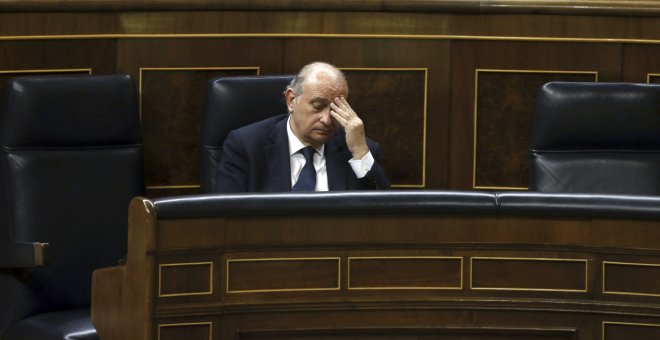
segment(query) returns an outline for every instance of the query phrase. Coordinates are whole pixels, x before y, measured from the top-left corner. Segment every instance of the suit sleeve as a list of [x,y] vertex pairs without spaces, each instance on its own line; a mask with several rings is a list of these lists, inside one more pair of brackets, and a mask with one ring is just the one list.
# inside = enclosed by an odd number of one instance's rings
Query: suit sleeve
[[236,131],[231,131],[227,137],[223,145],[223,152],[217,169],[216,178],[216,185],[213,192],[220,193],[248,192],[249,169],[248,159],[244,144],[240,136]]
[[382,158],[381,150],[377,142],[370,141],[369,148],[375,161],[372,167],[368,173],[362,178],[358,180],[358,186],[360,190],[387,190],[391,189],[390,183],[384,171],[381,167],[379,163]]

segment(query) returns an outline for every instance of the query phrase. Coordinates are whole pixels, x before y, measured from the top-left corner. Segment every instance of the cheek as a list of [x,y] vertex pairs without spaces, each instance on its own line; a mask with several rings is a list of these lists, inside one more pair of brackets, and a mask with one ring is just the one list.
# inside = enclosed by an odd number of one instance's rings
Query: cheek
[[309,130],[313,129],[313,127],[317,124],[318,120],[314,115],[310,115],[306,116],[303,122],[303,125]]

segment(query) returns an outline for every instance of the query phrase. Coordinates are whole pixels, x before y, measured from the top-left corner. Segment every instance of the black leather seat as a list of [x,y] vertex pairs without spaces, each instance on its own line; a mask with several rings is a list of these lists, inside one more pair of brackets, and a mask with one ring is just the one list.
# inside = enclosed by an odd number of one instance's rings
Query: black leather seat
[[207,89],[205,110],[201,128],[202,161],[201,168],[201,192],[206,193],[211,193],[215,185],[215,179],[217,166],[222,153],[222,146],[228,133],[237,128],[277,115],[286,113],[287,109],[284,94],[286,87],[293,79],[293,75],[280,75],[276,76],[262,76],[228,77],[212,79]]
[[532,130],[530,154],[530,190],[542,192],[626,194],[645,195],[660,195],[660,85],[620,83],[585,83],[551,82],[543,86],[539,92]]
[[[16,339],[98,339],[90,319],[91,277],[94,268],[115,265],[126,254],[128,205],[130,198],[144,193],[142,153],[138,112],[134,81],[127,75],[107,76],[39,77],[17,78],[9,81],[0,129],[0,140],[3,149],[0,158],[0,254],[4,255],[0,263],[0,338],[5,340]],[[33,251],[35,242],[48,242],[49,265],[40,266]]]

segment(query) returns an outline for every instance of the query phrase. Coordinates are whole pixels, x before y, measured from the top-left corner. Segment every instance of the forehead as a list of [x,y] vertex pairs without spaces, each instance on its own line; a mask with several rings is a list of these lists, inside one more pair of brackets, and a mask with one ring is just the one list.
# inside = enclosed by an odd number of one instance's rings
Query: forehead
[[321,70],[310,73],[303,85],[303,95],[306,95],[312,98],[319,97],[330,100],[336,97],[345,95],[345,84],[336,74]]

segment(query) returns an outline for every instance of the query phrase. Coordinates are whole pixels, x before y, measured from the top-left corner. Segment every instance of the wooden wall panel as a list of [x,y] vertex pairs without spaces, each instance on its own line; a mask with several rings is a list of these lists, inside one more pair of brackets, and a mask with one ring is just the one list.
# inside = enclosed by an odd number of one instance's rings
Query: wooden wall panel
[[[382,144],[385,157],[383,164],[396,188],[458,189],[525,188],[528,174],[526,154],[534,95],[540,83],[552,79],[585,80],[579,76],[546,76],[541,72],[597,71],[599,81],[660,82],[660,17],[632,17],[513,13],[396,12],[324,11],[169,11],[121,11],[120,6],[113,12],[70,12],[0,13],[0,70],[92,69],[93,74],[127,73],[144,82],[142,101],[147,185],[150,197],[197,193],[198,167],[197,132],[205,79],[218,75],[213,68],[258,67],[260,74],[293,73],[312,60],[326,60],[346,70],[352,86],[351,100],[366,122],[368,134]],[[496,70],[492,73],[476,74],[477,70]],[[422,85],[422,69],[427,73]],[[208,71],[191,71],[197,67]]]
[[569,81],[592,82],[597,80],[597,72],[562,71],[492,70],[477,70],[475,78],[476,96],[474,112],[475,121],[473,189],[527,189],[529,168],[528,163],[532,122],[538,89],[548,81]]
[[[501,41],[457,41],[452,44],[452,64],[451,77],[452,81],[450,155],[449,187],[453,189],[472,189],[475,185],[474,173],[475,139],[475,106],[479,100],[487,100],[482,98],[476,98],[476,71],[480,69],[497,70],[504,70],[512,72],[549,71],[575,71],[598,72],[598,81],[617,81],[621,79],[621,44],[578,44],[570,42],[523,42]],[[501,163],[495,162],[484,164],[485,169],[506,182],[501,184],[489,179],[488,186],[505,187],[509,183],[521,185],[527,176],[527,169],[521,157],[529,146],[521,143],[517,147],[518,156]],[[479,136],[481,145],[489,145],[490,150],[507,150],[507,138],[528,138],[529,128],[517,128],[514,133],[526,132],[523,136],[517,135],[506,137],[512,131],[503,131],[485,136]],[[512,110],[509,100],[505,100],[496,105],[488,112],[480,111],[479,114],[496,117],[501,116],[510,117]],[[523,93],[535,93],[539,88],[530,88],[522,81],[519,88],[509,88],[506,96],[519,97]],[[530,114],[533,110],[533,106],[525,109],[523,114]],[[483,81],[478,86],[490,86],[487,82]],[[489,167],[500,168],[495,171]]]
[[79,12],[73,11],[19,13],[0,13],[0,34],[17,36],[61,34],[257,34],[265,33],[282,34],[370,34],[399,35],[433,35],[509,37],[513,38],[530,37],[594,39],[657,39],[660,35],[660,17],[646,16],[631,17],[611,15],[565,15],[528,13],[512,7],[509,13],[490,14],[471,11],[461,13],[442,11],[415,12],[403,11],[376,11],[366,12],[345,10],[299,11],[238,10],[234,11],[208,10],[194,11],[190,9],[174,11],[119,11],[114,12],[96,11]]
[[280,74],[280,60],[282,45],[280,39],[128,39],[119,44],[118,69],[133,75],[140,84],[140,98],[145,166],[145,179],[150,197],[199,193],[200,162],[199,133],[208,79],[223,76],[270,74]]
[[83,69],[92,69],[92,74],[110,74],[116,72],[117,45],[116,41],[108,39],[66,39],[62,40],[54,39],[44,39],[42,40],[0,40],[0,70],[4,71],[56,69],[60,70]]
[[[319,257],[308,257],[306,258],[271,258],[249,259],[231,259],[227,260],[226,278],[227,282],[226,290],[227,294],[245,293],[286,292],[333,291],[340,289],[340,257],[323,258]],[[256,274],[260,280],[253,280]]]
[[462,257],[444,257],[410,256],[408,257],[348,257],[348,268],[347,289],[359,290],[384,289],[463,289],[462,274]]
[[94,74],[108,74],[115,73],[116,49],[116,42],[112,40],[6,40],[0,40],[0,110],[4,108],[3,99],[6,85],[6,81],[10,78],[18,76],[41,75]]
[[602,329],[602,340],[622,340],[633,339],[648,340],[660,338],[660,324],[648,323],[639,323],[623,322],[610,321],[606,322],[603,322]]
[[56,11],[46,12],[41,11],[29,12],[8,12],[0,11],[0,36],[21,36],[23,37],[53,35],[51,36],[66,35],[95,34],[111,34],[119,31],[120,16],[115,13],[105,12],[68,12],[64,11],[60,12]]
[[177,340],[181,339],[198,340],[209,340],[218,338],[214,334],[212,322],[182,322],[163,322],[158,324],[156,334],[156,339],[161,340]]
[[217,68],[213,67],[183,68],[147,68],[141,69],[139,81],[140,85],[140,106],[143,140],[146,183],[150,196],[158,195],[159,190],[175,189],[186,190],[195,190],[199,188],[200,168],[200,126],[203,115],[206,89],[210,79],[225,76],[256,75],[260,72],[258,67],[248,68]]
[[643,297],[647,301],[655,300],[660,297],[660,288],[657,283],[660,279],[660,264],[654,263],[605,262],[603,262],[602,285],[603,294],[611,294]]
[[629,82],[644,83],[648,82],[655,83],[660,83],[660,46],[655,44],[632,44],[628,45],[624,45],[623,54],[623,63],[622,67],[623,77],[623,81]]
[[471,327],[418,327],[367,329],[360,328],[328,329],[301,329],[293,331],[240,331],[239,335],[241,340],[254,339],[283,340],[299,340],[312,339],[335,340],[349,340],[358,338],[362,340],[380,340],[384,339],[399,340],[453,340],[457,339],[466,340],[499,340],[503,339],[512,340],[567,340],[576,339],[577,335],[575,330],[563,329],[544,329],[540,328],[532,329],[519,329],[504,327]]
[[588,261],[584,259],[520,258],[474,257],[471,260],[471,277],[470,288],[475,290],[530,291],[541,291],[578,292],[587,293],[588,287],[587,277]]
[[370,68],[344,69],[349,86],[351,106],[361,116],[366,127],[368,136],[378,141],[386,152],[381,164],[394,187],[425,188],[425,180],[426,108],[427,69]]

